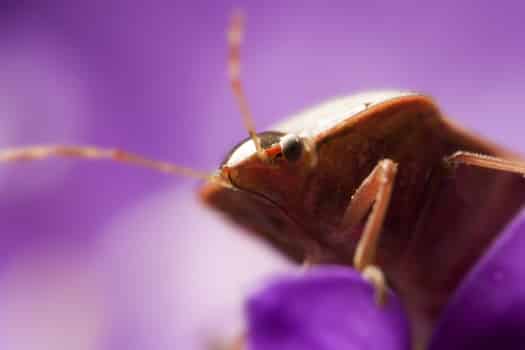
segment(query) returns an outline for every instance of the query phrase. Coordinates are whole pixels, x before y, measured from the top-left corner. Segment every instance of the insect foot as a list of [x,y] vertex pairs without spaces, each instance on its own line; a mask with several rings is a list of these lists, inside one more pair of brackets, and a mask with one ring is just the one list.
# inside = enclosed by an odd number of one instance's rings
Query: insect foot
[[387,297],[388,287],[386,283],[385,278],[383,273],[379,267],[374,265],[369,265],[364,268],[361,274],[362,274],[363,278],[370,282],[373,286],[375,290],[375,300],[377,305],[381,307],[387,303]]

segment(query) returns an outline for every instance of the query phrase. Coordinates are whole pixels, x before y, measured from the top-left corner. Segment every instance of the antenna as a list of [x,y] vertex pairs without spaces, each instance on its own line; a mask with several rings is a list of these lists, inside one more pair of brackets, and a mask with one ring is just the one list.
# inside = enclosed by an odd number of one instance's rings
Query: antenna
[[88,146],[45,145],[47,146],[31,146],[15,148],[9,148],[0,150],[0,162],[34,161],[39,160],[43,160],[51,157],[72,158],[95,160],[100,160],[104,159],[152,169],[161,172],[174,175],[180,175],[209,181],[217,183],[223,186],[231,188],[231,185],[217,176],[166,162],[149,159],[138,155],[117,149],[113,149]]
[[260,158],[264,158],[265,155],[262,149],[261,142],[255,131],[254,123],[252,114],[250,110],[248,102],[244,93],[240,78],[240,48],[244,31],[244,17],[240,11],[236,10],[233,14],[228,31],[228,47],[229,51],[228,64],[228,73],[234,95],[236,98],[239,105],[242,119],[251,139],[252,139],[255,145],[256,151]]

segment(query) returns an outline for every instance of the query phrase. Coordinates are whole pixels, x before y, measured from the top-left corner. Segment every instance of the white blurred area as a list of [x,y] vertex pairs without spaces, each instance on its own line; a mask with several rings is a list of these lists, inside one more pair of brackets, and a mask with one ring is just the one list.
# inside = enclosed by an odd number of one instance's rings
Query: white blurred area
[[90,258],[72,251],[68,256],[64,251],[57,255],[56,251],[31,251],[18,255],[10,263],[0,276],[0,343],[2,349],[17,350],[38,350],[42,349],[63,350],[87,350],[104,349],[105,333],[109,327],[100,278],[100,273],[94,269]]
[[[132,349],[209,349],[210,343],[226,341],[242,332],[242,304],[245,296],[266,277],[292,268],[291,264],[265,244],[250,237],[196,200],[196,192],[188,187],[159,192],[125,212],[108,227],[102,249],[101,270],[107,273],[110,303],[114,307],[113,336],[135,337]],[[130,336],[130,326],[133,332]]]

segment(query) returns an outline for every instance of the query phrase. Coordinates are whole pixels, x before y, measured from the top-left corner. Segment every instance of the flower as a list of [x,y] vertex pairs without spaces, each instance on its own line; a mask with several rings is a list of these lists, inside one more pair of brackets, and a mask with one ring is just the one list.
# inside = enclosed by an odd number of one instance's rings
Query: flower
[[247,334],[247,350],[270,350],[274,349],[291,350],[379,349],[386,350],[403,350],[409,348],[410,340],[408,321],[404,315],[399,301],[392,293],[388,297],[388,303],[383,307],[378,307],[375,302],[373,287],[354,270],[342,267],[331,266],[312,270],[307,272],[275,280],[247,301],[246,308],[248,329]]
[[[408,322],[395,295],[390,295],[386,308],[382,308],[375,304],[373,287],[350,268],[336,267],[322,267],[306,273],[277,278],[250,297],[245,306],[247,330],[246,335],[247,349],[254,350],[265,349],[305,350],[314,349],[330,350],[345,349],[410,349]],[[520,349],[525,342],[525,268],[523,264],[525,249],[525,210],[501,235],[463,281],[447,305],[435,329],[429,346],[429,350],[477,349]]]

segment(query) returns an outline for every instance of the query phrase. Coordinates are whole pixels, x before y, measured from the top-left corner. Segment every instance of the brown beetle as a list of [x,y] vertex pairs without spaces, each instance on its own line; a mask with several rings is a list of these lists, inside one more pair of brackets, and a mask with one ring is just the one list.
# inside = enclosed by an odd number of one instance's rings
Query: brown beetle
[[281,251],[298,262],[347,264],[355,266],[375,283],[380,293],[384,287],[383,274],[405,303],[413,323],[416,344],[424,344],[439,312],[464,275],[525,201],[525,165],[514,155],[461,129],[445,118],[431,99],[418,93],[393,91],[372,92],[334,100],[299,114],[266,132],[256,134],[239,79],[239,52],[242,30],[241,17],[234,16],[230,33],[230,76],[250,137],[235,147],[215,174],[210,175],[116,150],[74,146],[39,146],[6,150],[0,154],[0,161],[31,160],[59,156],[100,159],[105,158],[139,165],[170,173],[187,175],[207,179],[200,193],[205,202],[269,241]]

